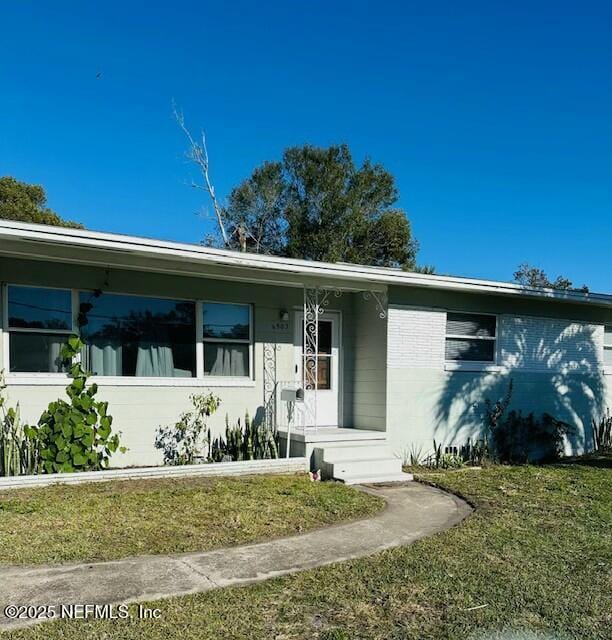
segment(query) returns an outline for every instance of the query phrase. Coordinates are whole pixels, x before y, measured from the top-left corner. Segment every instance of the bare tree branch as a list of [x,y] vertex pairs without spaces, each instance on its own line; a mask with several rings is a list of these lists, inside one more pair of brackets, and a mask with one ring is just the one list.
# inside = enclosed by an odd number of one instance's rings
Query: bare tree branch
[[209,168],[210,166],[205,133],[202,130],[200,142],[196,141],[187,127],[183,113],[178,110],[175,103],[173,103],[173,115],[178,125],[185,135],[189,144],[189,148],[185,156],[198,167],[202,175],[204,182],[204,186],[192,181],[192,187],[206,190],[211,198],[218,226],[225,246],[228,247],[230,243],[225,227],[223,216],[223,210],[217,199],[214,187],[210,179]]

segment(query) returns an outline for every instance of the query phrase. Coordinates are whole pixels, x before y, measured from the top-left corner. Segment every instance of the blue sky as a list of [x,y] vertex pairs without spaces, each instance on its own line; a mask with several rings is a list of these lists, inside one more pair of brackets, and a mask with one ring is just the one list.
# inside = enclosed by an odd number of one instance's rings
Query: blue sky
[[527,261],[601,291],[612,292],[612,2],[463,2],[449,1],[405,2],[204,2],[37,2],[3,2],[0,29],[0,174],[45,185],[51,206],[63,216],[80,220],[89,228],[198,242],[211,223],[196,214],[206,202],[202,194],[184,185],[195,173],[183,160],[184,141],[171,117],[171,101],[176,99],[194,130],[204,125],[209,139],[213,177],[218,193],[223,196],[263,160],[279,158],[285,147],[306,142],[321,145],[347,141],[358,160],[366,156],[385,165],[396,177],[401,199],[421,246],[419,261],[436,265],[438,272],[508,280],[519,262]]

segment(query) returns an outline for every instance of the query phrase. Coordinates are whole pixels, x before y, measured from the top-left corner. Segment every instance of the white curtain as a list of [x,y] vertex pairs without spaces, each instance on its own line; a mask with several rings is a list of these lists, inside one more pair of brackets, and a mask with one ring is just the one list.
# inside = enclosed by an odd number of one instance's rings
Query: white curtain
[[97,341],[96,343],[88,345],[85,350],[86,358],[85,363],[85,368],[96,375],[109,376],[119,376],[123,375],[122,364],[122,345],[115,341]]
[[174,377],[175,374],[173,356],[172,350],[170,346],[151,343],[141,343],[138,348],[135,376],[140,377]]
[[60,353],[64,344],[66,343],[67,337],[65,336],[48,336],[48,365],[49,363],[48,372],[58,372],[62,371],[63,363],[62,359],[60,357]]
[[207,343],[205,347],[212,361],[212,365],[208,374],[214,376],[238,376],[243,377],[249,375],[248,364],[248,348],[243,345],[235,345]]

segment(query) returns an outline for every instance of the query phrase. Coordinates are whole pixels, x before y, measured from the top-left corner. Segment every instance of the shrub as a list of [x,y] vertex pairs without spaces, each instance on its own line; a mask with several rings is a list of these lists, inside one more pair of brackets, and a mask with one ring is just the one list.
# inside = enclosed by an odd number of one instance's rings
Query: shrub
[[431,469],[446,469],[459,468],[467,465],[472,466],[480,466],[490,458],[487,440],[477,440],[473,443],[469,437],[463,445],[444,445],[433,440],[433,451],[428,455],[423,455],[423,447],[412,444],[409,449],[404,450],[403,461],[403,466],[424,467]]
[[69,338],[60,355],[63,359],[72,363],[69,370],[72,381],[66,389],[70,402],[61,399],[51,402],[39,420],[37,427],[25,427],[25,435],[38,446],[40,458],[38,462],[39,470],[49,473],[99,470],[104,467],[108,467],[111,455],[118,449],[125,453],[125,447],[119,447],[119,434],[112,434],[112,418],[108,413],[108,402],[96,401],[97,384],[87,385],[88,374],[76,359],[84,345],[78,336],[74,335]]
[[464,465],[464,460],[458,452],[456,447],[445,447],[443,452],[442,443],[437,443],[435,439],[433,441],[433,453],[426,457],[423,461],[424,466],[435,469],[445,469],[458,468]]
[[486,438],[475,440],[473,443],[469,437],[465,443],[459,449],[459,454],[461,457],[467,464],[475,466],[480,466],[489,461],[491,457],[490,453],[488,440]]
[[602,417],[599,422],[593,419],[593,427],[594,449],[601,451],[610,451],[612,448],[612,415],[609,408],[608,408]]
[[420,466],[424,461],[423,450],[423,446],[412,443],[409,448],[404,448],[402,456],[403,466],[408,466],[415,467]]
[[228,417],[226,414],[226,422],[225,439],[221,436],[210,442],[210,450],[209,459],[214,462],[278,458],[279,443],[278,438],[278,433],[263,423],[254,424],[250,419],[249,414],[245,413],[244,429],[239,418],[235,425],[230,426]]
[[521,411],[512,410],[506,415],[513,393],[513,382],[511,378],[503,398],[493,403],[489,399],[485,399],[485,410],[487,434],[484,441],[485,450],[490,445],[496,460],[503,463],[522,464],[529,462],[544,462],[558,459],[563,451],[563,437],[571,431],[571,426],[544,412],[540,417],[536,418],[533,412],[523,416]]
[[180,415],[179,421],[172,426],[158,428],[156,435],[155,446],[163,451],[164,463],[172,465],[194,464],[199,461],[219,462],[274,458],[278,458],[278,434],[262,424],[254,425],[246,412],[243,427],[239,419],[235,425],[230,425],[228,416],[226,415],[225,435],[212,439],[210,429],[207,429],[207,419],[220,407],[220,399],[209,392],[207,395],[190,395],[193,409]]
[[220,399],[209,392],[207,395],[191,395],[190,399],[193,406],[192,410],[182,413],[177,423],[169,427],[159,427],[156,433],[155,447],[163,451],[164,463],[170,465],[183,465],[194,464],[198,458],[209,458],[210,444],[210,431],[207,432],[207,419],[216,411],[220,404]]
[[38,465],[38,454],[36,443],[26,437],[25,430],[28,426],[21,423],[19,403],[13,408],[7,405],[7,399],[5,395],[6,384],[4,378],[4,372],[0,370],[0,476],[13,476],[34,473]]
[[485,408],[486,423],[487,429],[491,432],[495,430],[505,414],[509,406],[513,392],[513,380],[510,378],[506,392],[502,398],[493,403],[487,398],[484,400]]
[[537,419],[532,412],[527,415],[513,410],[505,418],[500,420],[491,433],[492,444],[496,456],[500,462],[514,464],[524,464],[530,462],[545,462],[554,460],[559,458],[563,450],[563,438],[571,429],[570,425],[553,417],[547,412]]

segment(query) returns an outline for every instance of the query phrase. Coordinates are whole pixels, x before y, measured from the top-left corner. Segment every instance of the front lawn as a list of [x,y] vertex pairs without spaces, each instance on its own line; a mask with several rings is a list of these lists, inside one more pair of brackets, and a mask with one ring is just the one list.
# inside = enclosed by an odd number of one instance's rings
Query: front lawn
[[385,506],[382,500],[336,483],[311,483],[306,474],[296,475],[256,476],[244,478],[210,478],[131,480],[16,490],[0,492],[0,564],[47,563],[106,560],[141,554],[177,553],[204,550],[294,534],[343,520],[365,517]]
[[130,621],[58,622],[8,634],[14,640],[103,638],[198,639],[306,639],[310,640],[483,638],[483,632],[504,629],[544,631],[561,638],[609,639],[612,627],[611,576],[612,485],[609,456],[605,465],[566,464],[553,467],[494,467],[479,471],[428,473],[422,478],[461,493],[478,505],[478,510],[461,525],[408,547],[394,549],[363,560],[346,562],[246,587],[219,590],[155,603],[162,610],[162,620]]

